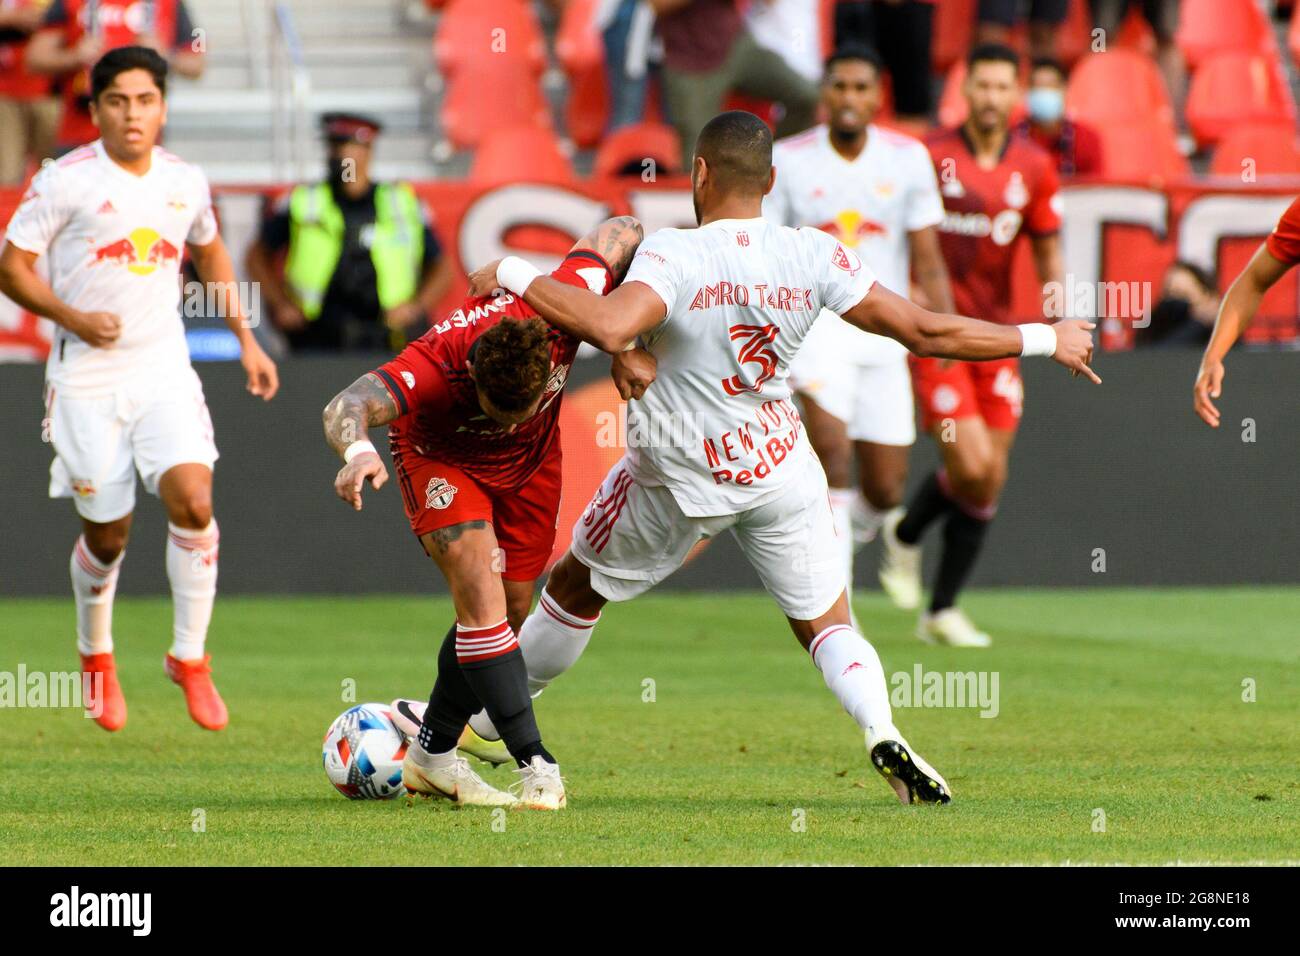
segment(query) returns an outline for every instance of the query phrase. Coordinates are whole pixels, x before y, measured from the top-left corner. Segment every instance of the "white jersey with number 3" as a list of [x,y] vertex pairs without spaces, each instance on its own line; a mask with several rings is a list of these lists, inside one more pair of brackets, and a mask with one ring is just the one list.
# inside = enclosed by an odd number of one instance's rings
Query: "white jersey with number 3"
[[853,251],[820,230],[788,228],[760,219],[716,220],[697,229],[662,229],[642,242],[624,281],[647,284],[666,305],[666,318],[641,340],[658,361],[657,377],[640,401],[629,403],[627,460],[635,478],[642,485],[668,487],[684,514],[695,517],[729,514],[757,507],[802,473],[800,465],[811,452],[791,398],[787,367],[823,307],[841,315],[860,302],[876,279]]

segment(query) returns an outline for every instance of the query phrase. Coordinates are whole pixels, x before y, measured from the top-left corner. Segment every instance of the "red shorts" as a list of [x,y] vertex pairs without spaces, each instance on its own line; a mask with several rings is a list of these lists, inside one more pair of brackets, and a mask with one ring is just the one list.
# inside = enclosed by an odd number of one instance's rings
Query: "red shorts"
[[1019,360],[1015,357],[982,362],[949,361],[941,359],[910,356],[909,361],[914,389],[921,415],[922,426],[927,432],[945,420],[978,416],[992,429],[1015,431],[1018,426],[1023,409],[1023,383],[1020,375]]
[[489,490],[456,466],[417,455],[405,442],[393,441],[393,461],[408,521],[417,537],[439,529],[475,520],[490,521],[505,559],[500,575],[506,580],[531,581],[540,576],[550,559],[557,531],[561,489],[561,456],[558,443],[537,471],[523,485],[508,492]]

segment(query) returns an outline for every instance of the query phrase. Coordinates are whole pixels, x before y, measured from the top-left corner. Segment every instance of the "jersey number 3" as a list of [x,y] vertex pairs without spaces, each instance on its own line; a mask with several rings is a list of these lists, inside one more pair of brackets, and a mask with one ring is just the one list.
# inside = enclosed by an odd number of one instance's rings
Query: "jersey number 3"
[[721,380],[725,393],[732,396],[747,392],[760,393],[764,382],[772,378],[776,373],[778,360],[776,355],[769,346],[778,334],[779,328],[775,325],[758,326],[748,325],[734,325],[729,328],[730,339],[734,342],[739,342],[738,359],[742,365],[755,364],[759,366],[759,372],[752,384],[745,383],[739,374]]

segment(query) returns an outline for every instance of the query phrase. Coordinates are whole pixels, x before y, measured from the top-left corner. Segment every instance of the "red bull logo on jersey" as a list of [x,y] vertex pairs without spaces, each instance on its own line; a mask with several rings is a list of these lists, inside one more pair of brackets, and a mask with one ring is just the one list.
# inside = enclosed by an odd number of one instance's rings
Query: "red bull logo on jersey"
[[883,224],[863,217],[857,210],[842,210],[834,219],[817,227],[822,231],[831,235],[848,246],[855,246],[864,239],[871,236],[882,236],[887,234],[887,229]]
[[134,275],[150,275],[159,267],[179,266],[181,251],[153,229],[143,227],[134,230],[126,237],[95,249],[92,265],[108,263],[124,267]]

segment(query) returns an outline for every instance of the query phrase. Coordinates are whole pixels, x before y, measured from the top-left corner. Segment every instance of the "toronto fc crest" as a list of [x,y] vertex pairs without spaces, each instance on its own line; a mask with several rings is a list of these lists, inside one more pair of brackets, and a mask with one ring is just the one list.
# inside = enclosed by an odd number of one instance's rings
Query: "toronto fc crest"
[[451,503],[458,489],[441,477],[432,477],[426,487],[426,508],[441,510],[447,508]]

